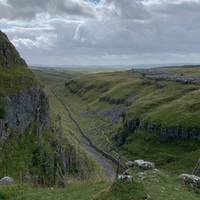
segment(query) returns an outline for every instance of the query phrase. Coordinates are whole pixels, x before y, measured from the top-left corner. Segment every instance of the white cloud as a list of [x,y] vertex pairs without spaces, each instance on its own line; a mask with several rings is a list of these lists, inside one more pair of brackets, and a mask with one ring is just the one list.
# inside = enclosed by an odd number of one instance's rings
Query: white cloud
[[55,46],[55,40],[57,39],[57,35],[53,34],[45,34],[47,35],[42,35],[38,36],[33,39],[25,38],[13,38],[11,42],[17,47],[21,49],[21,48],[28,49],[36,48],[40,49],[44,49],[48,50]]

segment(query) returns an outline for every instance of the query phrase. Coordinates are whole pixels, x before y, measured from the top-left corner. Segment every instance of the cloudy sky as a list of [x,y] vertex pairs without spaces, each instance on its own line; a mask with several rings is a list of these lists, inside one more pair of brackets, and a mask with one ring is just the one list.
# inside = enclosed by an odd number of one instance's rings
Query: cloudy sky
[[106,65],[123,64],[172,63],[200,63],[200,0],[0,0],[0,29],[6,33],[29,64],[62,65]]

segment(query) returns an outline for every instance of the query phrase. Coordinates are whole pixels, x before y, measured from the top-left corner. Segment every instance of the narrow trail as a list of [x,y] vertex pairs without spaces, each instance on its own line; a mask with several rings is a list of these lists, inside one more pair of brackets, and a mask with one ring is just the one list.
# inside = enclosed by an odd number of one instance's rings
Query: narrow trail
[[[61,103],[65,110],[68,114],[71,120],[77,128],[79,131],[81,136],[81,140],[79,140],[79,142],[81,145],[91,157],[97,161],[97,162],[103,169],[111,180],[114,180],[116,176],[116,170],[114,166],[118,167],[117,166],[118,164],[118,160],[113,157],[109,154],[103,151],[94,145],[90,139],[90,138],[87,137],[80,125],[77,119],[76,119],[69,106],[65,103],[51,90],[51,92],[60,103]],[[114,164],[111,164],[112,163]]]

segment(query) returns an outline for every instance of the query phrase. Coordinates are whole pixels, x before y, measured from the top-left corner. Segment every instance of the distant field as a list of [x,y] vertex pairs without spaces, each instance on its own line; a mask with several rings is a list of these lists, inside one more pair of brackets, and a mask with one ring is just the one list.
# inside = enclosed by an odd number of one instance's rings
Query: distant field
[[101,66],[93,66],[89,67],[85,66],[79,67],[73,66],[75,67],[44,67],[36,66],[38,67],[32,66],[30,67],[34,70],[41,70],[59,72],[75,73],[91,74],[96,73],[109,72],[122,71],[131,69],[131,67],[125,66],[115,66],[111,67]]

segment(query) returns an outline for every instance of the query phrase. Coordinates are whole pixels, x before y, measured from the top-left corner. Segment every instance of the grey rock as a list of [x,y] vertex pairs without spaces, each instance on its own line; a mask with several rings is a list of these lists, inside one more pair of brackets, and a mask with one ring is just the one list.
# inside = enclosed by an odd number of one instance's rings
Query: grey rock
[[105,96],[103,97],[102,97],[98,100],[101,102],[105,102],[111,104],[117,105],[121,105],[130,106],[131,104],[131,102],[127,100],[123,99],[108,97],[109,96]]
[[10,177],[6,176],[8,177],[4,177],[0,179],[0,185],[9,185],[14,184],[14,180]]
[[128,168],[133,167],[135,166],[135,162],[133,161],[128,161],[126,164],[126,165]]
[[134,162],[135,166],[136,166],[143,170],[151,170],[155,169],[155,164],[152,162],[150,162],[142,160],[135,160]]
[[47,98],[43,91],[38,87],[32,87],[31,89],[22,91],[14,95],[8,96],[5,99],[5,111],[6,113],[4,118],[0,120],[0,140],[1,142],[5,140],[13,131],[17,131],[21,133],[25,133],[25,132],[33,122],[36,122],[41,124],[40,129],[44,130],[50,127],[49,112],[48,113],[49,105],[48,100]]
[[179,179],[181,179],[185,185],[195,190],[198,190],[199,192],[200,188],[200,177],[194,175],[186,174],[181,174],[180,176],[179,174]]

